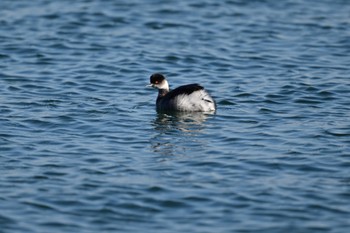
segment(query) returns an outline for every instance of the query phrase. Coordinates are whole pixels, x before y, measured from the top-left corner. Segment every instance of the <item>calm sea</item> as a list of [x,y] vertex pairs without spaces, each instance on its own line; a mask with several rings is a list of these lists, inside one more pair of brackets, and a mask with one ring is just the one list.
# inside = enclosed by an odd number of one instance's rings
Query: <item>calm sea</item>
[[[197,0],[179,1],[157,0],[62,0],[58,1],[42,0],[0,0],[0,233],[50,233],[73,232],[81,233],[144,232],[174,233],[179,232],[204,233],[248,232],[265,233],[318,233],[323,232],[350,233],[350,1],[344,0],[250,0]],[[172,87],[190,83],[202,83],[217,101],[218,111],[214,115],[197,114],[160,114],[155,111],[156,91],[145,87],[154,71],[165,73]]]

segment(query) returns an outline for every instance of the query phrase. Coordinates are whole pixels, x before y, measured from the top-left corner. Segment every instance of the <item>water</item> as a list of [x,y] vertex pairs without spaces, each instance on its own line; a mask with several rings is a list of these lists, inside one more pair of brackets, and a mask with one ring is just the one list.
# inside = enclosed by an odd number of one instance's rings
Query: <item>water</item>
[[[242,1],[238,0],[216,1],[207,0],[171,1],[159,0],[105,1],[91,0],[67,1],[21,1],[1,0],[0,5],[0,172],[0,232],[223,232],[349,232],[350,228],[350,38],[350,4],[347,0],[297,1]],[[217,101],[219,111],[214,115],[192,114],[165,115],[155,112],[156,90],[144,88],[153,72],[167,74],[171,87],[197,82],[205,86]]]

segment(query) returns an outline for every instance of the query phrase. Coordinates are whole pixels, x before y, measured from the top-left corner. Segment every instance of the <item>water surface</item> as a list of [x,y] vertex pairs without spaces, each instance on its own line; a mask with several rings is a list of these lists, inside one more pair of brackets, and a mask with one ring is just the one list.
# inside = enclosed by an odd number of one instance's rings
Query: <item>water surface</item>
[[[251,1],[229,0],[225,1],[197,0],[171,2],[162,0],[102,1],[95,0],[61,1],[19,1],[1,0],[0,5],[0,142],[0,232],[235,232],[348,232],[350,228],[350,79],[350,5],[348,1],[337,0],[307,1]],[[144,88],[153,72],[164,72],[172,87],[195,82],[203,84],[217,101],[218,110],[215,115],[195,114],[162,114],[155,111],[156,90]]]

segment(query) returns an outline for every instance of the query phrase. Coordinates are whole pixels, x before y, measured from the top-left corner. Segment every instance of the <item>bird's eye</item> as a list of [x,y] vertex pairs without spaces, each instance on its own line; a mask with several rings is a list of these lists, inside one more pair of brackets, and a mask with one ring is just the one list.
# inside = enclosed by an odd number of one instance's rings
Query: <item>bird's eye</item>
[[155,81],[155,84],[158,84],[158,81]]

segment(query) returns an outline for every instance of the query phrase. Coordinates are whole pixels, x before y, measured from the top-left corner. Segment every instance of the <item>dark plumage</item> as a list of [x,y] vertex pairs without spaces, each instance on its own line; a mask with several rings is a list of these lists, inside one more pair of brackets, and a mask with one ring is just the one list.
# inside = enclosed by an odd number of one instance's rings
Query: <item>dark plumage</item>
[[166,96],[168,97],[166,98],[173,98],[178,95],[184,94],[189,95],[195,91],[204,90],[204,87],[203,87],[198,84],[187,84],[189,85],[185,85],[175,88],[175,89],[170,91]]

